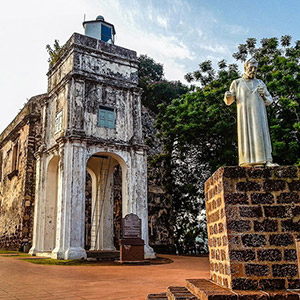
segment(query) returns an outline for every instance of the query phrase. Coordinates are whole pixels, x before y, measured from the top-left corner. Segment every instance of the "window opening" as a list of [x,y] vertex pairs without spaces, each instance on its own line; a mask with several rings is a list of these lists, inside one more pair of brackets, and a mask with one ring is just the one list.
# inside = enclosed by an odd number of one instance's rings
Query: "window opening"
[[17,170],[18,168],[18,164],[19,148],[19,141],[18,141],[14,144],[13,148],[12,161],[12,172]]
[[111,27],[109,27],[105,25],[101,24],[101,40],[107,42],[112,39],[112,31]]
[[55,134],[61,131],[62,129],[62,111],[61,111],[56,114],[55,123],[55,130],[54,132]]
[[115,114],[114,109],[106,107],[101,107],[99,108],[98,119],[98,126],[108,128],[114,129],[115,127]]
[[2,177],[3,167],[3,153],[1,150],[0,155],[0,183],[2,181]]

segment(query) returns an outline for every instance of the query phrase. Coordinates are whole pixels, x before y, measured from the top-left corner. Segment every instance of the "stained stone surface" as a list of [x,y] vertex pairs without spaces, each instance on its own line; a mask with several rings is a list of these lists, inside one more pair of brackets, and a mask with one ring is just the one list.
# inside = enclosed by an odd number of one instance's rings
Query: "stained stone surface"
[[222,286],[239,290],[272,290],[294,288],[300,288],[295,239],[299,238],[300,226],[300,207],[299,203],[300,191],[300,168],[288,166],[284,167],[258,168],[224,167],[216,171],[206,183],[205,187],[206,197],[207,220],[209,239],[209,248],[211,276],[212,280]]

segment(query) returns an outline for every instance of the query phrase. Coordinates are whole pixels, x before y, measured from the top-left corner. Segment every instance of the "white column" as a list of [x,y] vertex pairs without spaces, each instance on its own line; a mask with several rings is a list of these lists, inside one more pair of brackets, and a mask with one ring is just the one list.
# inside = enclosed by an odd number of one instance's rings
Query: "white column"
[[96,243],[97,237],[96,239],[97,231],[97,225],[99,221],[98,219],[99,217],[99,208],[100,210],[99,203],[100,203],[99,198],[100,191],[99,190],[99,183],[98,185],[99,179],[99,175],[94,173],[94,175],[92,178],[92,197],[91,216],[91,245],[90,250],[98,250],[98,246]]
[[55,248],[52,252],[51,257],[54,259],[64,259],[64,253],[65,251],[64,246],[65,226],[64,221],[65,223],[64,212],[64,189],[68,189],[69,187],[67,186],[63,187],[64,175],[64,164],[65,148],[65,144],[61,143],[60,145],[59,143],[59,157],[60,157],[58,169],[58,173],[57,196],[57,204],[56,235]]
[[127,172],[127,185],[128,197],[124,203],[125,207],[123,207],[123,217],[127,214],[132,213],[136,214],[140,218],[142,222],[142,238],[145,242],[144,253],[146,259],[155,258],[155,254],[153,250],[149,245],[148,220],[147,188],[147,159],[146,152],[143,150],[131,151],[131,159],[128,165]]
[[40,154],[37,156],[36,167],[36,183],[35,192],[34,213],[33,236],[33,240],[31,250],[30,248],[29,254],[34,255],[35,255],[42,250],[43,233],[41,231],[43,230],[42,207],[42,195],[44,191],[43,190],[43,183],[41,178],[44,177],[44,168],[42,168],[43,164]]
[[75,259],[86,259],[86,253],[84,249],[85,211],[85,189],[86,167],[86,146],[81,142],[66,142],[63,146],[62,164],[59,169],[59,173],[58,192],[59,190],[58,201],[57,222],[56,247],[52,253],[52,258]]

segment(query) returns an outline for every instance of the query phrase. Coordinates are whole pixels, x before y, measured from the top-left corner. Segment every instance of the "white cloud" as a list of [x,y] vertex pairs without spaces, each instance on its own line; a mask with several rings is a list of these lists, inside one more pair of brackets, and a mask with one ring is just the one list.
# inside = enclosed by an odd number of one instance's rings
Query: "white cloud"
[[[83,33],[82,23],[84,13],[87,20],[95,19],[97,15],[103,15],[105,20],[115,25],[117,34],[116,41],[117,45],[134,50],[141,54],[147,54],[156,61],[164,64],[166,78],[172,80],[178,79],[183,80],[183,76],[188,72],[197,69],[199,63],[209,57],[213,60],[219,58],[229,58],[238,41],[228,42],[228,35],[236,36],[248,33],[248,29],[239,24],[226,24],[216,16],[214,11],[203,8],[200,0],[108,0],[54,0],[48,5],[39,0],[17,0],[3,2],[0,13],[0,38],[2,42],[0,49],[0,77],[2,97],[1,101],[6,103],[6,107],[0,118],[0,131],[12,120],[27,98],[47,91],[47,79],[46,74],[48,66],[47,61],[48,55],[45,49],[46,44],[53,44],[54,39],[58,39],[62,45],[74,32]],[[225,34],[217,39],[216,35],[219,28]]]
[[167,18],[165,18],[161,16],[157,16],[156,20],[159,26],[160,25],[162,27],[167,29],[168,25],[168,23]]
[[230,34],[235,35],[242,35],[240,34],[244,35],[248,33],[249,31],[249,29],[239,25],[224,25],[226,29]]
[[226,54],[229,52],[229,49],[223,45],[221,45],[214,43],[216,44],[206,44],[202,45],[204,44],[199,45],[201,49],[207,50],[207,51],[215,53]]

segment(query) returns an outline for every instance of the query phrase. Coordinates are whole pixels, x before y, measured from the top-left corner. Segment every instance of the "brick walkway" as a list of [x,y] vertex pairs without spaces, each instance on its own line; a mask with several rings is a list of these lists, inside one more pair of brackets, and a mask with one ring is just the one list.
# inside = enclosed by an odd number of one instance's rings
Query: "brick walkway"
[[88,299],[93,300],[124,300],[128,299],[141,300],[145,300],[147,294],[154,293],[165,292],[167,287],[171,285],[184,286],[186,278],[209,278],[209,265],[207,257],[188,257],[167,255],[159,255],[174,260],[171,264],[141,266],[57,266],[37,265],[26,262],[19,258],[13,257],[2,257],[0,254],[0,300],[7,300],[76,300]]

